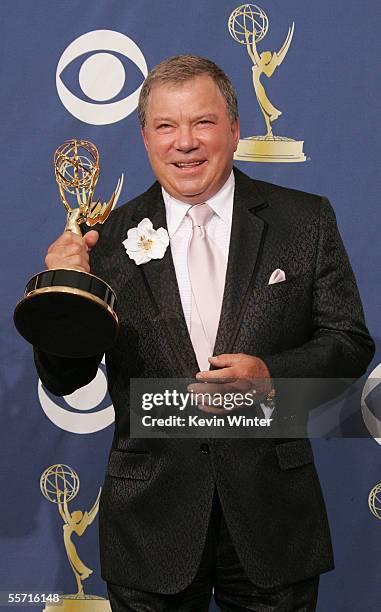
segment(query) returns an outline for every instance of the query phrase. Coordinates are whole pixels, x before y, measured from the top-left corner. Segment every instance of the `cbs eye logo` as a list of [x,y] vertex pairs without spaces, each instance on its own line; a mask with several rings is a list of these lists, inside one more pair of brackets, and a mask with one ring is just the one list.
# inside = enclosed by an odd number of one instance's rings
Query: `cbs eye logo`
[[[57,91],[61,101],[67,110],[76,118],[86,123],[96,125],[105,125],[117,122],[125,118],[137,108],[139,95],[142,84],[134,91],[126,97],[112,102],[120,93],[124,86],[126,78],[125,68],[122,62],[115,54],[120,54],[132,61],[141,72],[144,80],[149,72],[143,53],[133,40],[119,32],[108,30],[96,30],[87,33],[77,38],[65,49],[58,63],[56,73],[56,83]],[[84,60],[79,71],[79,84],[83,93],[94,102],[83,100],[70,91],[62,79],[62,73],[72,62],[81,56],[91,52],[95,52]]]
[[65,431],[78,434],[91,434],[106,428],[114,422],[115,417],[114,410],[107,392],[107,380],[105,374],[104,357],[99,367],[96,377],[87,385],[79,389],[70,395],[59,397],[54,396],[47,391],[43,386],[40,380],[38,382],[38,395],[41,406],[45,414],[54,425]]

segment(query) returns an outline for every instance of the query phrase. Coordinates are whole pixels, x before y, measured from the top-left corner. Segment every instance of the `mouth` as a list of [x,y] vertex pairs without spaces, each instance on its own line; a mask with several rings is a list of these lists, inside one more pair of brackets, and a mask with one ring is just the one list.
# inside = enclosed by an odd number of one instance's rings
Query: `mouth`
[[173,165],[177,168],[184,170],[193,169],[198,167],[206,163],[206,160],[192,160],[194,161],[182,162],[174,162]]

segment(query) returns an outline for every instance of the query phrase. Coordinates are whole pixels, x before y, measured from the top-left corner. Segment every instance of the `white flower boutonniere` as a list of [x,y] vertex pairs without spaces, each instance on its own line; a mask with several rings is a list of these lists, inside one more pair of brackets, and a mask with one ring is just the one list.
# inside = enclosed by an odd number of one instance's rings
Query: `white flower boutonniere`
[[152,223],[148,218],[144,218],[137,227],[129,229],[127,233],[127,239],[122,242],[129,257],[134,260],[137,265],[146,263],[152,259],[159,259],[163,257],[169,244],[169,238],[167,230],[162,227],[154,231]]

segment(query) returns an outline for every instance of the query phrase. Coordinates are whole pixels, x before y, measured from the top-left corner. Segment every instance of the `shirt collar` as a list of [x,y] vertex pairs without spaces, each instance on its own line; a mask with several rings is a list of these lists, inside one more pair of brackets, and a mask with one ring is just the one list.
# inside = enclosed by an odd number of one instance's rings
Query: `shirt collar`
[[[211,198],[207,202],[214,212],[219,216],[221,220],[227,224],[231,224],[233,204],[235,181],[233,170],[228,179],[219,191]],[[190,204],[181,201],[168,194],[165,189],[161,187],[166,210],[167,228],[170,239],[175,234],[191,206]]]

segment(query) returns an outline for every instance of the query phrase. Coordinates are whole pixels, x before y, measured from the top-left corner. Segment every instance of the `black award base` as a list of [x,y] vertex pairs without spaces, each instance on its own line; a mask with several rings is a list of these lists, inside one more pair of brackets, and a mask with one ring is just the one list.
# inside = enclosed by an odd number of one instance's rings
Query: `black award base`
[[118,333],[118,319],[114,309],[117,297],[109,285],[99,278],[87,273],[66,269],[44,271],[36,275],[28,282],[23,297],[17,305],[14,314],[14,322],[17,329],[24,338],[40,350],[59,356],[81,358],[103,353],[113,345]]

